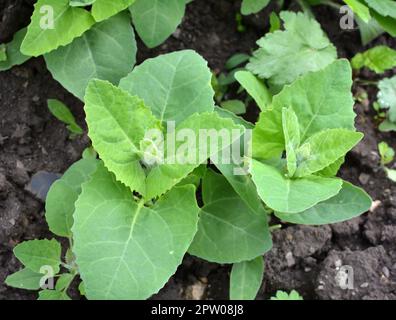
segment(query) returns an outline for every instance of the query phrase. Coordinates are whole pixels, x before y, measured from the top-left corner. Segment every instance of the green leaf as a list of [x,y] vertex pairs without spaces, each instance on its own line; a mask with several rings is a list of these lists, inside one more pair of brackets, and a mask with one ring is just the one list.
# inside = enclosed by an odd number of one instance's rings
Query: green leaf
[[221,107],[237,115],[245,114],[246,112],[246,108],[245,103],[239,100],[228,100],[221,103]]
[[185,0],[170,0],[166,1],[150,0],[137,0],[130,8],[131,13],[134,25],[140,37],[148,48],[153,48],[159,45],[167,39],[176,29],[181,22],[185,12],[186,3]]
[[136,1],[134,0],[97,0],[93,3],[92,10],[92,15],[97,22],[99,22],[107,19],[118,13],[123,10],[126,9]]
[[75,275],[68,273],[63,273],[58,279],[55,286],[56,290],[61,291],[67,289],[70,285],[70,284],[73,280],[75,276]]
[[40,287],[40,281],[43,276],[43,274],[38,273],[34,272],[27,268],[26,268],[8,276],[5,281],[5,284],[12,287],[21,289],[34,290],[38,290]]
[[336,49],[330,42],[320,27],[319,23],[305,15],[300,13],[287,12],[281,12],[280,17],[284,21],[285,31],[276,31],[268,34],[257,42],[260,47],[254,54],[246,68],[263,79],[268,79],[271,84],[275,86],[280,86],[291,83],[299,77],[311,71],[317,71],[322,69],[334,61],[337,57]]
[[69,91],[82,100],[89,81],[95,78],[109,81],[115,85],[132,70],[136,60],[136,54],[137,50],[134,32],[130,24],[130,20],[128,14],[123,12],[105,21],[94,25],[92,29],[73,41],[70,45],[60,48],[45,55],[47,66],[54,78],[59,82]]
[[73,115],[67,106],[60,101],[55,99],[48,99],[47,102],[49,110],[56,118],[66,124],[69,131],[76,134],[82,134],[83,132],[82,128],[77,124],[75,119]]
[[279,17],[276,12],[272,11],[270,15],[270,28],[269,32],[272,33],[278,30],[280,30],[281,26],[281,21]]
[[387,172],[387,177],[394,182],[396,182],[396,170],[385,168],[386,174]]
[[384,108],[389,109],[388,114],[388,119],[392,122],[396,122],[396,76],[394,76],[394,77],[381,80],[378,85],[379,91],[377,98],[381,108]]
[[41,268],[44,266],[49,266],[53,268],[55,274],[59,272],[60,259],[61,253],[61,247],[58,241],[54,239],[50,240],[45,239],[43,240],[32,240],[23,242],[17,245],[14,249],[14,253],[18,260],[22,262],[26,267],[34,272],[39,273]]
[[317,172],[316,175],[327,177],[332,177],[336,176],[340,168],[345,161],[345,156],[341,157],[331,164],[325,168]]
[[227,70],[231,70],[247,62],[250,58],[250,56],[246,54],[236,53],[238,54],[235,54],[228,59],[225,65],[225,66]]
[[359,18],[363,20],[366,24],[371,18],[370,11],[368,7],[358,0],[344,0],[344,1],[353,11],[353,12],[357,14]]
[[97,0],[69,0],[69,5],[73,7],[82,7],[91,5]]
[[243,0],[242,3],[241,9],[241,13],[244,15],[248,15],[252,14],[257,13],[266,7],[270,1],[271,0]]
[[75,209],[75,203],[81,191],[81,184],[88,181],[97,168],[98,162],[95,158],[91,158],[89,159],[82,159],[71,166],[60,179],[55,182],[51,187],[47,195],[46,204],[46,220],[49,226],[49,228],[54,234],[65,237],[72,237],[71,228],[73,224],[73,213]]
[[251,123],[242,118],[243,117],[238,116],[230,111],[223,108],[221,108],[217,106],[216,105],[214,111],[220,116],[223,118],[230,119],[232,119],[234,123],[242,126],[246,128],[247,129],[253,129],[254,127],[255,126]]
[[[235,125],[231,119],[227,119],[220,117],[216,112],[209,113],[195,114],[191,116],[176,127],[175,132],[168,134],[165,143],[166,147],[169,141],[175,148],[165,149],[166,155],[163,163],[151,169],[147,177],[146,183],[147,191],[146,198],[149,199],[159,196],[169,190],[176,184],[184,178],[195,168],[206,161],[207,159],[217,155],[220,151],[229,146],[245,132],[244,128],[239,125]],[[223,133],[227,134],[228,140],[223,138]],[[182,134],[188,130],[188,137]],[[182,137],[174,142],[174,137],[178,137]],[[232,134],[237,131],[238,135]]]
[[307,210],[299,213],[289,213],[291,214],[276,212],[275,215],[283,221],[297,224],[310,225],[322,225],[343,222],[358,216],[368,210],[373,202],[364,190],[344,181],[340,192],[335,196],[327,200],[322,202]]
[[130,94],[139,96],[152,111],[155,116],[162,121],[174,121],[177,123],[196,113],[213,111],[214,105],[214,92],[211,85],[212,74],[207,66],[207,62],[198,54],[194,51],[190,50],[184,50],[159,56],[153,59],[146,60],[139,66],[134,69],[132,73],[125,78],[121,80],[120,85],[121,89],[127,90]]
[[384,165],[388,164],[393,161],[393,160],[395,156],[395,151],[385,142],[381,142],[378,144],[378,148],[381,159],[381,164]]
[[255,76],[249,71],[239,71],[235,73],[235,78],[248,93],[255,101],[259,107],[262,111],[266,110],[271,102],[272,96],[268,89],[262,81]]
[[20,47],[23,40],[26,34],[27,30],[28,29],[24,28],[15,33],[12,41],[6,44],[6,50],[5,54],[7,59],[4,61],[0,61],[0,71],[4,71],[9,69],[13,67],[13,66],[20,65],[26,61],[31,58],[28,56],[23,55],[20,51]]
[[328,129],[315,134],[306,140],[304,144],[299,147],[296,153],[298,166],[294,176],[299,177],[304,177],[317,172],[329,166],[345,155],[349,151],[365,136],[362,133],[344,129]]
[[268,227],[267,215],[262,207],[256,211],[251,210],[233,189],[224,177],[209,170],[203,180],[203,192],[204,206],[200,212],[200,217],[198,225],[198,231],[190,248],[189,253],[211,262],[222,263],[234,263],[252,259],[267,252],[272,246],[272,243]]
[[129,189],[116,181],[114,176],[101,165],[90,181],[83,185],[83,191],[76,204],[76,210],[74,216],[75,222],[73,229],[75,244],[74,248],[81,277],[84,282],[87,298],[92,299],[146,299],[159,290],[176,270],[189,246],[197,229],[198,211],[195,196],[195,188],[191,186],[175,187],[151,207],[144,206],[143,202],[135,202]]
[[5,63],[3,62],[7,61],[7,51],[6,53],[7,48],[5,44],[0,44],[0,63]]
[[152,114],[141,99],[136,96],[132,96],[108,82],[100,80],[92,80],[88,86],[85,98],[85,105],[86,119],[89,130],[89,134],[94,148],[98,153],[108,169],[116,175],[117,179],[133,190],[137,191],[142,194],[145,194],[145,172],[140,164],[140,160],[142,156],[140,150],[140,143],[145,136],[147,131],[151,129],[159,129],[159,123]]
[[386,46],[377,46],[362,53],[359,53],[352,58],[351,62],[353,69],[360,69],[366,67],[371,70],[377,73],[382,73],[396,66],[396,51]]
[[270,300],[292,300],[290,301],[297,300],[303,300],[303,299],[296,290],[292,290],[289,295],[287,292],[281,291],[277,291],[275,297],[271,297]]
[[80,36],[92,26],[95,22],[89,12],[84,9],[69,6],[69,0],[39,0],[36,4],[26,36],[21,45],[21,51],[24,55],[36,57],[68,44],[74,39]]
[[393,123],[388,120],[384,120],[379,126],[379,130],[382,132],[387,132],[396,131],[396,123]]
[[71,299],[67,294],[66,292],[54,290],[43,290],[39,292],[39,296],[38,300],[71,300]]
[[254,300],[261,286],[263,280],[264,264],[263,257],[260,256],[250,261],[246,261],[239,263],[233,265],[230,277],[230,300]]
[[386,17],[381,15],[375,11],[374,10],[370,10],[371,13],[377,21],[381,27],[393,37],[396,37],[396,19],[390,17]]
[[258,193],[266,205],[275,211],[289,213],[297,213],[309,209],[318,203],[326,200],[336,195],[341,190],[342,184],[342,180],[337,178],[330,178],[315,176],[311,176],[295,179],[290,179],[277,169],[269,165],[253,160],[251,170],[252,178],[256,185]]
[[384,33],[384,31],[375,19],[373,18],[367,23],[366,23],[357,17],[356,16],[356,21],[359,27],[359,30],[361,37],[363,45],[366,45],[383,33]]
[[291,108],[282,108],[282,119],[283,131],[285,139],[285,147],[287,159],[287,166],[288,174],[291,178],[293,176],[297,168],[297,149],[300,144],[300,130],[298,120],[296,115]]
[[387,17],[391,17],[396,19],[396,2],[393,0],[365,0],[368,5],[377,12],[383,16]]

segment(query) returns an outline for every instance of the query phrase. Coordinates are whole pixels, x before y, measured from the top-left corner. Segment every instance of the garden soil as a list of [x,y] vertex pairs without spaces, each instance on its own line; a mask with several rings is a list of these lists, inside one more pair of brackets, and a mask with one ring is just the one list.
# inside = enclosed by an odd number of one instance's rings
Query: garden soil
[[[278,290],[297,290],[306,299],[396,299],[396,184],[388,180],[379,165],[377,144],[384,140],[396,149],[396,137],[394,133],[380,133],[374,111],[371,106],[376,98],[376,87],[354,85],[354,92],[357,96],[366,91],[369,98],[364,98],[355,106],[357,129],[365,133],[365,138],[348,156],[340,172],[340,176],[364,188],[375,200],[370,212],[348,222],[319,227],[299,226],[283,224],[283,228],[273,232],[274,247],[265,257],[266,264],[264,280],[257,299],[267,299]],[[63,173],[70,165],[81,157],[81,153],[90,142],[86,134],[71,140],[68,130],[48,112],[46,99],[55,98],[65,102],[76,116],[78,123],[85,129],[83,104],[64,89],[51,77],[42,58],[37,58],[9,71],[0,73],[0,299],[35,299],[38,293],[6,287],[4,281],[5,277],[21,268],[21,264],[13,257],[12,250],[15,245],[23,241],[38,238],[52,237],[44,220],[44,204],[28,191],[27,187],[33,175],[40,171]],[[268,30],[268,15],[273,10],[271,6],[258,15],[244,18],[245,32],[238,32],[235,16],[239,8],[239,1],[221,0],[195,0],[188,7],[183,23],[165,44],[150,51],[139,41],[138,63],[150,57],[177,50],[194,49],[207,59],[211,68],[217,73],[223,71],[226,60],[235,53],[249,53],[256,48],[255,41]],[[230,266],[213,264],[187,255],[176,273],[153,299],[228,299]],[[356,53],[375,45],[386,44],[396,49],[396,41],[387,36],[382,36],[366,47],[361,46],[358,30],[342,31],[338,27],[339,15],[334,9],[321,7],[313,11],[330,38],[336,46],[340,57],[350,58]],[[27,25],[33,9],[33,0],[2,0],[0,4],[0,43],[11,39],[14,32]],[[343,289],[339,286],[339,270],[344,267],[353,273],[353,282],[349,288]],[[353,77],[368,80],[378,80],[374,74],[365,71]],[[255,121],[259,112],[251,105],[246,118]],[[293,2],[285,1],[293,9]],[[75,296],[73,288],[70,293]]]

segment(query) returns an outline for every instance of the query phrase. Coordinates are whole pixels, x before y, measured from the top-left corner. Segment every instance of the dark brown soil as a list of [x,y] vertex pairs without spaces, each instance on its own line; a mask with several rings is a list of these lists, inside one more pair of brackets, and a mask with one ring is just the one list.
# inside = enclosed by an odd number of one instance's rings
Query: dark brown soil
[[[321,227],[287,226],[274,232],[274,247],[266,256],[266,266],[265,279],[258,298],[265,299],[278,290],[297,290],[307,299],[396,299],[396,184],[389,181],[379,166],[377,144],[384,140],[396,149],[395,133],[382,134],[378,130],[374,112],[370,106],[375,99],[375,88],[355,86],[354,92],[368,91],[369,100],[356,105],[358,129],[366,134],[364,141],[350,153],[339,175],[367,190],[376,202],[371,212],[348,222]],[[80,125],[85,128],[82,103],[69,94],[53,79],[46,69],[44,61],[40,59],[33,59],[21,66],[0,74],[0,295],[0,299],[35,299],[36,293],[7,287],[3,283],[5,277],[19,269],[21,264],[12,256],[12,248],[21,241],[50,236],[43,214],[44,204],[28,192],[26,186],[34,174],[41,170],[62,174],[74,161],[79,159],[84,148],[90,144],[86,135],[71,140],[64,125],[52,117],[46,106],[46,99],[56,98],[66,103],[76,116]],[[175,34],[167,42],[157,49],[149,50],[139,43],[139,62],[162,53],[188,48],[195,49],[207,59],[211,68],[217,72],[223,70],[225,61],[233,54],[239,52],[250,53],[255,47],[255,42],[267,29],[269,9],[257,16],[249,17],[244,20],[247,32],[238,33],[235,16],[238,11],[238,1],[220,0],[195,0],[189,6],[183,23]],[[229,267],[209,263],[187,255],[178,271],[154,299],[228,299]],[[315,10],[316,17],[337,47],[340,56],[349,58],[363,49],[357,31],[343,31],[338,28],[338,14],[331,8],[320,8]],[[29,22],[33,0],[3,0],[0,6],[0,42],[9,40],[14,32]],[[335,279],[340,266],[352,266],[354,275],[354,289],[341,290]],[[396,49],[396,41],[383,35],[369,46],[386,43]],[[369,71],[355,76],[365,79],[377,79]]]

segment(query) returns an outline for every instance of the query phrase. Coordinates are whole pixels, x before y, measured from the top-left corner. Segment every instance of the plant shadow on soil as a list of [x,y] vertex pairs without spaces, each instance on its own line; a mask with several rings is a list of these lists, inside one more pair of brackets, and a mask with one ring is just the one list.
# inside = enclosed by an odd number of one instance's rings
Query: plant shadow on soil
[[[380,168],[377,147],[378,142],[385,141],[396,149],[395,133],[379,133],[378,124],[374,119],[375,113],[370,106],[376,95],[376,89],[354,86],[354,93],[367,90],[370,99],[355,105],[357,129],[365,133],[365,138],[349,155],[340,172],[340,176],[364,188],[377,202],[372,211],[350,221],[329,226],[314,227],[287,225],[273,233],[274,247],[265,257],[266,263],[264,281],[257,299],[266,299],[277,290],[297,290],[307,299],[396,299],[396,184],[389,182]],[[12,249],[19,242],[36,238],[52,237],[44,219],[44,205],[25,189],[33,174],[41,170],[62,173],[74,162],[79,159],[84,148],[89,145],[89,138],[85,135],[71,140],[65,126],[51,116],[46,107],[46,99],[57,98],[70,106],[80,125],[85,129],[83,104],[60,86],[50,75],[42,58],[38,58],[0,74],[0,293],[0,299],[36,299],[37,293],[7,287],[4,283],[5,277],[21,268],[20,263],[13,257]],[[226,60],[234,53],[249,53],[256,47],[255,42],[268,28],[268,17],[271,7],[258,15],[245,18],[246,32],[238,33],[235,16],[239,8],[239,1],[219,0],[195,0],[188,7],[183,23],[169,40],[157,49],[149,50],[139,41],[138,62],[162,53],[185,49],[194,49],[207,59],[211,68],[216,72],[222,71]],[[187,255],[176,273],[154,299],[227,299],[230,267],[213,264]],[[338,26],[338,13],[329,8],[317,8],[314,13],[337,48],[340,57],[351,58],[355,53],[363,50],[357,31],[341,31]],[[28,24],[34,0],[4,0],[0,6],[0,42],[9,41],[14,32]],[[354,290],[342,290],[334,280],[339,264],[352,266],[354,271]],[[386,44],[396,49],[396,40],[383,35],[369,45]],[[257,117],[258,111],[250,106],[247,117],[252,121]],[[365,71],[356,76],[366,79],[376,79],[375,75]]]

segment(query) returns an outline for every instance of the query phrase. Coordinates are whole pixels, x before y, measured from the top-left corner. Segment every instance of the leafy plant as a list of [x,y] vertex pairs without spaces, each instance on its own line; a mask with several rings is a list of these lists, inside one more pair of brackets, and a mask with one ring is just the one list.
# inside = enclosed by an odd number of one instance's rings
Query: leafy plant
[[289,293],[282,291],[278,291],[276,292],[276,296],[270,298],[270,300],[303,300],[303,299],[299,294],[297,291],[293,290]]
[[382,80],[378,83],[379,92],[377,97],[378,99],[378,103],[380,108],[388,110],[386,120],[378,127],[382,131],[396,131],[396,76],[390,78],[386,78]]
[[385,72],[385,71],[396,67],[396,51],[386,46],[376,46],[362,53],[359,53],[352,58],[351,62],[353,69],[360,69],[365,67],[375,72],[380,74]]
[[67,125],[67,129],[73,134],[82,134],[83,132],[82,128],[77,124],[75,119],[68,107],[61,102],[55,99],[51,99],[47,101],[50,112],[59,120],[63,122]]
[[388,178],[393,181],[396,182],[396,170],[387,168],[388,167],[384,166],[390,163],[394,160],[395,155],[395,151],[385,142],[381,142],[378,144],[378,148],[381,160],[381,166],[387,175]]

